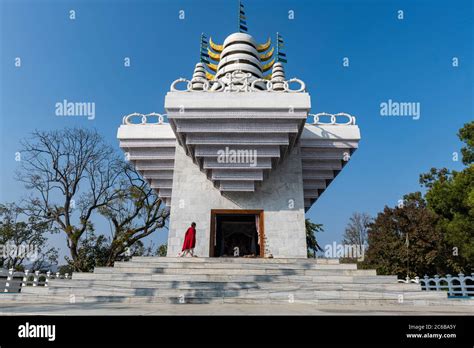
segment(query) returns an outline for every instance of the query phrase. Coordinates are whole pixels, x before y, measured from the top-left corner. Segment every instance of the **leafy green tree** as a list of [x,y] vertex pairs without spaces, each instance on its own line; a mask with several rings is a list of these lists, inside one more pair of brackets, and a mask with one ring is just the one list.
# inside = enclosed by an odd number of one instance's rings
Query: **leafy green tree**
[[[114,266],[110,264],[110,255],[114,250],[112,239],[102,234],[96,235],[93,231],[88,233],[86,238],[81,239],[78,251],[81,272],[92,272],[95,267],[107,267]],[[131,247],[125,249],[122,253],[115,255],[114,261],[127,261],[136,256],[153,256],[153,244],[145,246],[141,240],[138,240],[131,245]],[[73,273],[76,264],[73,260],[66,256],[67,266],[63,268],[63,272]]]
[[431,169],[430,176],[427,174],[422,177],[421,182],[430,189],[426,192],[426,198],[429,208],[439,216],[438,227],[443,233],[446,244],[450,246],[454,259],[455,267],[457,271],[470,273],[473,269],[474,265],[474,167],[471,166],[460,172],[440,170]]
[[465,165],[471,165],[474,161],[474,120],[473,122],[468,123],[463,126],[458,133],[458,136],[461,141],[465,142],[466,145],[461,149],[462,156],[462,160]]
[[365,254],[364,268],[375,268],[379,274],[395,274],[404,278],[408,272],[409,277],[444,273],[450,270],[450,263],[445,261],[449,258],[449,250],[444,241],[443,235],[437,226],[439,218],[435,213],[430,210],[420,192],[404,195],[403,203],[393,208],[386,206],[383,211],[377,215],[373,222],[369,225],[368,238],[368,248]]
[[474,168],[473,164],[474,156],[474,121],[465,125],[458,133],[459,138],[467,144],[462,149],[462,162],[468,166],[461,171],[450,171],[445,168],[440,169],[432,168],[429,173],[422,174],[420,177],[420,183],[427,188],[426,197],[429,208],[439,216],[438,227],[443,233],[446,244],[450,246],[454,264],[456,271],[460,271],[470,274],[474,269]]
[[2,250],[0,252],[0,267],[9,268],[13,268],[17,270],[22,270],[26,267],[36,270],[41,270],[49,268],[49,266],[57,264],[58,252],[55,248],[47,246],[47,239],[45,235],[48,230],[48,224],[42,220],[32,216],[27,216],[22,208],[13,203],[8,204],[0,204],[0,245]]
[[[380,274],[397,274],[403,277],[410,268],[409,276],[428,274],[465,273],[470,274],[474,269],[474,121],[464,125],[458,133],[458,138],[466,144],[461,150],[462,156],[462,161],[467,167],[460,171],[451,171],[446,168],[437,169],[433,168],[427,173],[420,175],[420,184],[427,189],[424,198],[419,192],[410,194],[404,197],[404,205],[394,208],[385,207],[384,211],[378,215],[369,229],[369,247],[365,255],[364,268],[375,267]],[[408,238],[408,247],[406,243]]]
[[159,246],[157,250],[156,255],[159,256],[163,257],[167,256],[167,244],[163,244]]
[[80,240],[77,250],[77,257],[75,261],[67,256],[65,258],[69,266],[74,270],[78,269],[84,272],[89,272],[93,271],[94,267],[102,267],[106,265],[110,248],[108,238],[104,235],[95,235],[93,231],[89,231],[86,238]]
[[307,252],[307,256],[312,258],[316,257],[317,250],[318,251],[323,251],[323,250],[319,245],[317,242],[315,233],[318,232],[323,232],[323,225],[321,224],[317,224],[310,221],[310,219],[305,219],[306,236]]

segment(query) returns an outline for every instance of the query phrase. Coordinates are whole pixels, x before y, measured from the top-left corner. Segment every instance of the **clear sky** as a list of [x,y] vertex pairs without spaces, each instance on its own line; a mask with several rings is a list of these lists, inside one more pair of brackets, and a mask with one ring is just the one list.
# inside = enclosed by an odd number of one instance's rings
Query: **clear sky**
[[[461,163],[453,161],[453,152],[459,151],[461,145],[456,136],[458,129],[473,118],[473,1],[399,0],[324,0],[290,1],[246,0],[245,4],[250,34],[260,42],[279,31],[285,39],[288,62],[286,66],[287,77],[297,77],[305,81],[312,100],[312,112],[347,112],[355,115],[362,134],[360,146],[349,163],[306,215],[314,221],[324,224],[325,232],[317,236],[321,244],[339,242],[350,215],[356,211],[374,215],[386,205],[394,206],[405,193],[419,190],[418,176],[432,167],[462,168]],[[90,1],[0,0],[0,48],[1,182],[0,203],[18,201],[26,192],[15,179],[15,156],[20,140],[36,129],[57,129],[68,126],[94,127],[119,151],[116,133],[123,115],[135,112],[164,112],[164,97],[172,81],[179,77],[190,78],[199,56],[200,33],[204,32],[218,43],[237,30],[237,1],[212,0],[166,1],[123,1],[101,0]],[[96,116],[93,121],[83,117],[55,117],[55,104],[64,100],[96,103]],[[420,103],[421,115],[418,121],[408,117],[384,117],[380,115],[380,104],[389,100]],[[165,230],[151,238],[157,245],[167,240]],[[51,238],[52,245],[64,247],[64,235]],[[108,225],[98,222],[98,230],[108,230]],[[130,58],[131,67],[124,67],[125,56]],[[349,67],[343,67],[343,57],[349,58]],[[21,67],[15,67],[16,57],[21,58]],[[75,10],[75,20],[70,19],[70,10]],[[458,59],[458,67],[453,66],[453,57]],[[294,19],[289,19],[289,11],[294,11]],[[180,19],[180,10],[184,10],[184,19]]]

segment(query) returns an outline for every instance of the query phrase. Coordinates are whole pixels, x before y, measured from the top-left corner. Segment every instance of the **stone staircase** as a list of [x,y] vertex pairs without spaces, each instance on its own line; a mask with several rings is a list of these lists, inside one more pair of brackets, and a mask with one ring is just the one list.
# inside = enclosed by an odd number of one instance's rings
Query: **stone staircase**
[[377,276],[375,270],[358,270],[356,264],[339,264],[338,260],[312,259],[271,259],[134,257],[130,262],[116,262],[114,267],[100,267],[95,269],[93,273],[75,273],[72,280],[51,280],[49,287],[25,287],[20,294],[0,294],[0,303],[16,301],[23,303],[83,303],[104,302],[129,304],[140,303],[231,303],[236,304],[303,303],[325,305],[442,305],[474,305],[474,300],[464,299],[448,299],[445,292],[422,292],[419,284],[411,284],[397,283],[397,276]]

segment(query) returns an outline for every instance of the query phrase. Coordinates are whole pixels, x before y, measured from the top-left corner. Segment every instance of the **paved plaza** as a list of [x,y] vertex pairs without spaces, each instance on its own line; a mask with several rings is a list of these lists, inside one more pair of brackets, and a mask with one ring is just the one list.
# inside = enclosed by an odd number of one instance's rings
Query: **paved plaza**
[[378,306],[345,305],[335,306],[300,304],[280,304],[276,305],[268,304],[257,305],[227,304],[135,304],[131,305],[106,303],[58,304],[8,304],[2,303],[0,310],[0,315],[83,315],[87,316],[100,315],[134,315],[145,316],[168,315],[184,315],[188,316],[197,315],[315,315],[319,316],[324,315],[427,315],[431,316],[436,315],[442,316],[447,315],[474,315],[474,306],[406,306],[400,305]]

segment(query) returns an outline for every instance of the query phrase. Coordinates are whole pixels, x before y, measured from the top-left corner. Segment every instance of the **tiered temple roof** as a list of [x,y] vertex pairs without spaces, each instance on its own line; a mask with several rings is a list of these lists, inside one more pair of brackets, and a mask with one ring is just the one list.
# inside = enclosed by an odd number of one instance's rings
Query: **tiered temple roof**
[[[173,82],[165,100],[165,107],[169,125],[161,115],[157,123],[150,123],[149,118],[157,114],[143,115],[139,124],[132,123],[133,117],[126,117],[118,133],[121,147],[130,154],[130,159],[168,205],[172,196],[174,157],[175,146],[182,146],[186,153],[220,192],[254,192],[279,164],[296,151],[301,158],[302,182],[304,189],[304,206],[308,210],[349,160],[361,137],[353,116],[346,114],[315,114],[312,123],[306,124],[311,107],[310,97],[303,81],[295,78],[286,80],[284,65],[287,56],[281,51],[284,42],[278,33],[274,48],[271,39],[260,45],[246,32],[237,32],[228,36],[221,45],[201,35],[201,61],[196,64],[191,80],[180,78]],[[228,154],[245,153],[255,156],[255,161],[232,161],[228,156],[222,160],[223,151]]]

